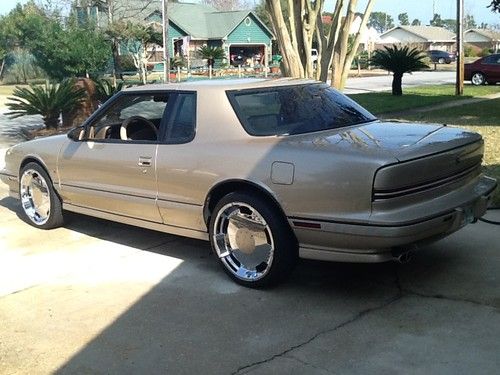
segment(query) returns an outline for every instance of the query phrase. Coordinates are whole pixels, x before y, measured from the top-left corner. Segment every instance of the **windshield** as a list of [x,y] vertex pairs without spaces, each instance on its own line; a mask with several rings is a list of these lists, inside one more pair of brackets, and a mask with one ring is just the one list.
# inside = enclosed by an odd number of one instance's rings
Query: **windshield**
[[315,83],[303,85],[233,91],[227,92],[231,103],[244,128],[250,135],[259,136],[286,135],[300,134],[324,130],[340,128],[376,120],[374,116],[352,100],[325,84]]

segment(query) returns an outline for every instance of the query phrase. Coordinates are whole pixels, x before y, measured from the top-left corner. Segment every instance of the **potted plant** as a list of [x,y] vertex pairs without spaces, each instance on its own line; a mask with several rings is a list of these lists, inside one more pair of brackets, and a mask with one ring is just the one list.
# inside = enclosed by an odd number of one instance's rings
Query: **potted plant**
[[279,74],[280,72],[280,67],[279,63],[273,63],[269,66],[270,70],[270,73],[273,74]]

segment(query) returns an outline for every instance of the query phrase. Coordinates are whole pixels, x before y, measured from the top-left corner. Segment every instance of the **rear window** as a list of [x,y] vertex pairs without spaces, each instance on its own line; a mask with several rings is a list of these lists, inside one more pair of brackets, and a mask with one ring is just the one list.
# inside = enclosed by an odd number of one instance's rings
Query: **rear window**
[[324,130],[340,128],[376,120],[374,116],[349,98],[325,84],[314,84],[234,91],[229,91],[228,96],[231,103],[246,132],[255,136],[289,135],[306,133]]

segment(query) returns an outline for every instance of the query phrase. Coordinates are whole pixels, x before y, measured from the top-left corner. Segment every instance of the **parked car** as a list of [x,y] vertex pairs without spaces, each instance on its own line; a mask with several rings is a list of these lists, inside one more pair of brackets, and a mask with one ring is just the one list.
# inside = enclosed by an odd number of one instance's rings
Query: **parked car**
[[209,240],[216,257],[228,275],[239,284],[256,287],[276,282],[289,274],[298,257],[343,262],[382,262],[404,258],[418,246],[447,236],[483,215],[497,182],[482,174],[483,140],[479,134],[446,126],[381,121],[346,96],[320,82],[290,79],[274,80],[252,79],[209,81],[136,87],[121,92],[107,102],[83,124],[66,134],[22,143],[7,149],[5,169],[0,174],[13,197],[20,198],[22,216],[36,228],[49,229],[63,225],[66,210],[193,238]]
[[446,64],[444,63],[449,64],[452,62],[456,61],[456,57],[455,54],[452,54],[445,51],[437,50],[429,50],[427,53],[433,63]]
[[494,54],[481,58],[470,64],[465,64],[464,75],[464,79],[470,81],[475,85],[482,85],[486,83],[491,84],[495,84],[500,81],[500,54]]

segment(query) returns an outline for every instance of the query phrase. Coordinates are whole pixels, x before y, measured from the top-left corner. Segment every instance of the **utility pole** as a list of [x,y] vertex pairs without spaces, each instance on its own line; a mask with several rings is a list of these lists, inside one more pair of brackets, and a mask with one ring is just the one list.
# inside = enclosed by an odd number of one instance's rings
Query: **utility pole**
[[457,58],[456,81],[456,86],[455,95],[459,96],[463,95],[464,81],[464,53],[463,38],[464,30],[463,26],[464,16],[464,0],[457,0],[457,27],[456,31],[457,53]]
[[168,32],[169,23],[168,16],[168,0],[162,0],[162,10],[163,32],[163,58],[164,62],[163,67],[163,79],[165,83],[170,83],[170,60],[168,46],[169,45]]

